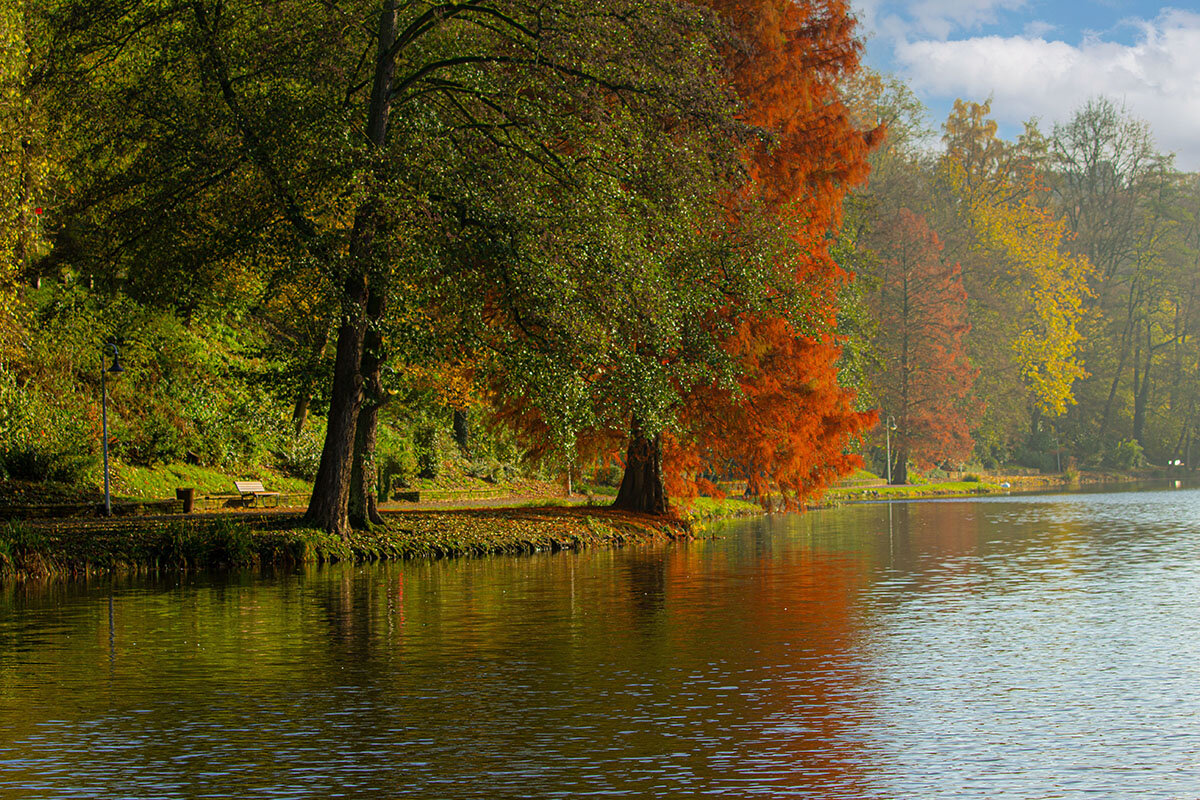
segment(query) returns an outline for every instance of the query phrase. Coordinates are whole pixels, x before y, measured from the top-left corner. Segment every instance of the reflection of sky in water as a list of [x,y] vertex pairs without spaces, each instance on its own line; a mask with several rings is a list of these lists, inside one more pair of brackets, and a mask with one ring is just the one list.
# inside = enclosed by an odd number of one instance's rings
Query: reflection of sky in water
[[1200,492],[1186,491],[1019,497],[973,503],[978,545],[925,562],[924,568],[875,582],[862,599],[873,660],[870,694],[879,711],[871,748],[891,753],[880,782],[902,797],[980,796],[999,791],[1006,797],[1179,797],[1200,792],[1200,718],[1200,616],[1195,603],[1200,585]]
[[1200,797],[1200,609],[1200,492],[1015,497],[977,501],[864,505],[720,526],[724,538],[681,546],[304,571],[300,573],[121,581],[113,590],[111,639],[108,582],[0,590],[0,797],[578,797],[794,796],[815,798]]

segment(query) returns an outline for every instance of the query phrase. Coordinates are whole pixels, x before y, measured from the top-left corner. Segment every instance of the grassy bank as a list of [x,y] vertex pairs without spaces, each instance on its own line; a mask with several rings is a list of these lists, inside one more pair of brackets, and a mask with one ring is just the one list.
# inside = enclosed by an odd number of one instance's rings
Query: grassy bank
[[691,537],[687,523],[618,512],[609,509],[552,507],[398,513],[387,515],[385,524],[367,532],[356,532],[347,539],[300,527],[297,514],[207,515],[39,523],[15,522],[0,525],[0,576],[21,578],[59,576],[80,576],[103,572],[140,572],[349,561],[357,562],[465,555],[512,554],[671,540]]
[[832,502],[843,502],[867,500],[883,500],[986,495],[1009,492],[1012,488],[985,481],[951,481],[906,485],[883,485],[863,487],[834,488],[828,493],[826,499]]
[[1082,486],[1097,486],[1163,479],[1175,474],[1163,469],[1147,469],[1134,471],[1084,471],[1070,470],[1060,473],[1040,474],[1000,473],[969,476],[972,480],[924,480],[919,475],[914,483],[899,486],[887,485],[882,478],[862,471],[852,479],[834,487],[826,494],[826,501],[835,504],[842,502],[899,499],[912,499],[1003,494],[1011,492],[1047,491],[1076,489]]
[[760,515],[766,512],[763,507],[755,503],[732,497],[719,499],[708,497],[698,497],[693,500],[688,512],[688,517],[691,522],[700,524],[721,519]]

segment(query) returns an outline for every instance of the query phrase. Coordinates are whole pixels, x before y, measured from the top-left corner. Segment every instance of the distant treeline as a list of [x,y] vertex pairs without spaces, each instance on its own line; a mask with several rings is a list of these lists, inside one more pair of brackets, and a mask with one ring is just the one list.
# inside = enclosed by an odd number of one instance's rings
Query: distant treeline
[[1200,374],[1200,178],[1174,169],[1171,157],[1157,151],[1148,126],[1105,97],[1088,101],[1065,123],[1044,132],[1031,121],[1015,142],[1000,139],[988,103],[957,102],[941,129],[941,147],[931,151],[922,108],[904,85],[881,76],[864,74],[850,86],[851,102],[864,119],[886,120],[890,135],[873,156],[870,183],[854,194],[840,238],[841,261],[858,278],[843,305],[847,350],[864,399],[892,421],[893,475],[903,476],[906,461],[952,466],[971,461],[988,468],[1008,463],[1050,471],[1077,468],[1134,468],[1146,463],[1192,465]]

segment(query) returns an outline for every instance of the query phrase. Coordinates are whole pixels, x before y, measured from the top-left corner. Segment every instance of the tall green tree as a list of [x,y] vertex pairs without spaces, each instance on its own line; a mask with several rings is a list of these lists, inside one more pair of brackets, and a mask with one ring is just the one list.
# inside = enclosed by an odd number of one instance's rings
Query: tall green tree
[[[1083,401],[1075,424],[1076,436],[1091,443],[1093,450],[1124,436],[1143,439],[1146,402],[1153,383],[1154,361],[1169,345],[1155,334],[1151,317],[1163,291],[1161,259],[1168,223],[1159,200],[1173,183],[1169,162],[1155,148],[1148,126],[1105,97],[1084,104],[1067,123],[1056,127],[1050,141],[1055,205],[1073,234],[1071,247],[1093,263],[1091,308],[1093,324],[1085,337],[1084,360],[1090,377],[1078,387]],[[1128,407],[1128,428],[1117,423]]]
[[[353,481],[354,465],[369,471],[387,347],[383,334],[399,289],[481,268],[468,250],[444,239],[449,228],[489,226],[518,186],[528,190],[525,206],[573,205],[573,194],[635,216],[639,205],[607,193],[625,171],[618,167],[650,146],[663,157],[673,130],[723,128],[735,137],[727,94],[717,84],[712,19],[692,8],[658,0],[631,0],[602,8],[573,0],[537,4],[520,0],[447,4],[366,0],[333,5],[313,0],[283,0],[273,4],[211,0],[148,4],[113,1],[94,7],[63,0],[50,8],[64,34],[58,53],[62,106],[82,128],[75,161],[87,184],[75,208],[76,230],[64,229],[64,240],[112,242],[86,266],[136,294],[168,300],[234,284],[227,292],[267,292],[294,270],[316,272],[334,304],[333,370],[324,450],[309,511],[310,523],[341,532],[350,524],[352,483],[365,493],[370,476]],[[554,286],[561,260],[528,261],[530,286]],[[508,258],[506,235],[487,236],[493,265]],[[505,301],[518,308],[530,296],[511,286]],[[362,523],[373,516],[366,494],[354,512]],[[712,161],[708,171],[718,177],[729,169]],[[659,197],[634,185],[628,196]]]

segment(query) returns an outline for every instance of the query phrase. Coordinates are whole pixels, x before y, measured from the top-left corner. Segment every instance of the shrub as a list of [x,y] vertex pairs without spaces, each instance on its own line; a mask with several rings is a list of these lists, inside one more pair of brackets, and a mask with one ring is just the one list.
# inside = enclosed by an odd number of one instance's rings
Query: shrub
[[46,539],[42,533],[22,522],[14,521],[0,525],[0,568],[16,571],[36,569],[39,563],[45,564],[42,559],[46,546]]
[[55,481],[72,484],[83,484],[96,475],[99,467],[99,431],[93,428],[89,418],[93,409],[86,400],[68,392],[54,393],[37,391],[26,385],[18,385],[12,374],[0,368],[0,472],[10,478],[34,481]]
[[188,448],[183,427],[177,415],[170,414],[161,408],[153,408],[140,420],[138,425],[128,428],[128,439],[119,449],[121,454],[129,463],[146,466],[155,464],[183,460]]
[[978,483],[982,480],[979,475],[970,473],[963,476],[963,482]]
[[388,499],[394,487],[409,487],[417,475],[419,467],[412,438],[404,432],[397,431],[388,425],[380,425],[377,432],[376,452],[377,466],[378,496],[381,501]]
[[252,533],[245,525],[233,520],[220,520],[211,530],[206,556],[208,564],[224,564],[232,566],[250,566],[255,560],[255,547]]
[[483,480],[490,483],[496,483],[517,478],[522,474],[522,470],[516,465],[509,463],[502,462],[496,459],[488,459],[470,463],[465,469],[466,474]]
[[623,477],[623,470],[615,462],[609,461],[596,467],[593,472],[593,482],[597,485],[601,486],[616,487],[620,485]]
[[1136,440],[1124,440],[1108,448],[1105,452],[1103,458],[1103,465],[1110,468],[1129,470],[1145,466],[1146,463],[1142,447]]
[[414,435],[414,446],[418,472],[418,477],[425,479],[435,479],[439,476],[441,469],[440,439],[438,426],[431,422],[423,422],[417,426]]
[[299,436],[285,435],[287,443],[278,456],[279,466],[289,475],[310,481],[314,480],[319,467],[324,441],[324,428],[309,423],[301,432]]

